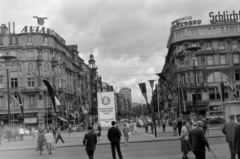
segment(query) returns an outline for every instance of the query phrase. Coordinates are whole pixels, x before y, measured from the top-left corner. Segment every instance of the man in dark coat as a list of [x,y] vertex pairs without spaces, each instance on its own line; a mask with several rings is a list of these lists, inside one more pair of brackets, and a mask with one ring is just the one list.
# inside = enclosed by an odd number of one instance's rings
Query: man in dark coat
[[240,158],[240,135],[239,137],[240,131],[240,123],[239,125],[240,121],[240,117],[238,117],[237,120],[238,124],[234,126],[233,141],[233,150],[236,154],[237,152],[238,158]]
[[235,158],[236,154],[233,151],[232,147],[233,145],[233,136],[235,124],[236,126],[237,124],[234,120],[234,115],[230,115],[230,121],[224,124],[224,125],[222,129],[223,134],[226,136],[226,142],[228,142],[229,147],[231,155],[231,159],[236,159],[236,156]]
[[116,159],[115,148],[116,147],[118,153],[119,159],[123,159],[121,152],[120,145],[121,136],[122,136],[121,132],[116,126],[116,122],[114,121],[111,122],[112,126],[108,131],[108,135],[107,133],[108,138],[111,143],[111,147],[113,159]]
[[94,152],[96,149],[97,138],[97,134],[95,132],[94,134],[93,128],[92,126],[88,126],[88,128],[89,132],[86,134],[85,134],[83,142],[83,146],[84,144],[86,147],[86,149],[85,149],[87,153],[87,154],[89,157],[89,159],[93,159],[94,153]]
[[204,133],[203,128],[202,130],[203,125],[202,121],[198,121],[197,124],[197,128],[191,130],[189,136],[189,141],[191,145],[194,155],[195,153],[196,159],[206,159],[206,154],[205,145],[208,149],[209,152],[211,150],[207,140]]
[[179,137],[181,135],[181,131],[182,127],[183,123],[182,125],[182,121],[179,117],[178,124],[178,131]]

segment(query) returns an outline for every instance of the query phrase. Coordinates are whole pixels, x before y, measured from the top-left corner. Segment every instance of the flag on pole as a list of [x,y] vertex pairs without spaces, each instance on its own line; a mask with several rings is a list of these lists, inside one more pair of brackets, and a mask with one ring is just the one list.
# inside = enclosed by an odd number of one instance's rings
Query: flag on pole
[[[48,92],[49,95],[53,104],[54,111],[56,114],[56,98],[52,87],[48,81],[47,80],[43,80],[44,84],[47,86]],[[58,103],[59,104],[60,104],[59,100]]]
[[226,80],[228,85],[229,85],[229,87],[233,96],[234,100],[237,101],[237,97],[235,85],[233,83],[228,80]]
[[20,109],[22,118],[24,119],[24,109],[22,101],[20,95],[17,91],[14,91],[12,96],[15,101],[19,107]]
[[140,91],[141,89],[142,94],[144,97],[147,103],[148,103],[147,92],[146,88],[146,84],[144,83],[139,83]]
[[57,106],[61,105],[59,101],[56,97],[57,96],[54,96],[56,105]]
[[186,105],[183,91],[182,81],[180,80],[179,84],[180,92],[182,99],[183,106],[184,108],[184,112],[186,112]]

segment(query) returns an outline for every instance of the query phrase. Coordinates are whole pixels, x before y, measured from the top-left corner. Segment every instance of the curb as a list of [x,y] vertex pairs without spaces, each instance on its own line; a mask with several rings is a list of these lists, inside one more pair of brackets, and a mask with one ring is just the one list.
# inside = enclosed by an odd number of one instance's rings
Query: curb
[[[173,138],[169,139],[158,139],[154,140],[138,141],[132,141],[128,143],[141,143],[154,142],[169,141],[180,140],[177,138]],[[36,149],[32,147],[30,148],[20,148],[12,149],[0,150],[1,151],[10,151],[25,150],[34,150]],[[56,146],[56,148],[72,147],[76,147],[85,146],[83,145],[62,145],[60,146]],[[215,138],[226,137],[222,135],[217,135],[215,136],[208,136],[205,138]],[[96,144],[99,145],[108,145],[111,143],[98,143],[100,144]],[[124,144],[124,142],[119,143],[122,144]]]

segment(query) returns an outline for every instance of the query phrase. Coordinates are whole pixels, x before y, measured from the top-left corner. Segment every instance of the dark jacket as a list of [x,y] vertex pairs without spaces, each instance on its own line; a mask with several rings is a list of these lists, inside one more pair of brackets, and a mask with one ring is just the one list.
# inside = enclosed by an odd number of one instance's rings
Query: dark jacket
[[197,127],[197,128],[191,130],[189,136],[189,141],[193,150],[194,151],[203,152],[207,151],[205,149],[205,145],[208,149],[209,147],[209,145],[207,139],[205,137],[204,132],[201,128]]
[[44,134],[43,133],[39,133],[37,141],[40,142],[44,142],[45,140]]
[[83,142],[83,146],[84,145],[86,146],[85,150],[88,151],[94,151],[96,149],[97,137],[96,133],[95,133],[92,131],[88,132],[87,134],[85,134]]
[[107,135],[110,142],[120,142],[121,138],[122,135],[120,130],[118,128],[114,127],[113,127],[108,130],[108,134]]
[[223,134],[226,136],[226,141],[228,142],[233,141],[233,138],[234,126],[238,124],[237,123],[233,121],[228,121],[230,122],[225,123],[222,129]]
[[178,129],[181,129],[182,127],[182,121],[180,119],[178,122]]
[[233,141],[233,150],[237,153],[239,153],[240,151],[240,135],[239,137],[240,131],[240,124],[238,124],[234,126]]

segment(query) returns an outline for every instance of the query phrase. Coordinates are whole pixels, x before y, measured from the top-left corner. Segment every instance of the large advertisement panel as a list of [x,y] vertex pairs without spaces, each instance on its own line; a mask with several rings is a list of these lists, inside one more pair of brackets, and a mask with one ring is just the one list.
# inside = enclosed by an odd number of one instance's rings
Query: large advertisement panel
[[111,127],[111,121],[116,121],[115,118],[116,114],[115,113],[115,105],[114,96],[114,92],[100,92],[97,94],[98,100],[98,114],[99,122],[101,125],[101,127]]

